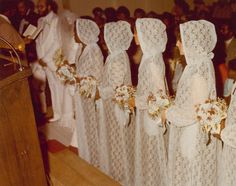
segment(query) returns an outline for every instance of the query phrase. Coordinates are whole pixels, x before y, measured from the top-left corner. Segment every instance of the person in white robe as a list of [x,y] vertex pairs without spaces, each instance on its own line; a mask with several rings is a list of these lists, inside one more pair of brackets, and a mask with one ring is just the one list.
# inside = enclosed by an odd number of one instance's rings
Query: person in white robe
[[153,119],[148,113],[148,97],[151,93],[155,95],[158,91],[162,91],[164,95],[167,92],[165,84],[165,66],[162,55],[165,49],[167,41],[166,26],[159,19],[149,18],[143,18],[141,19],[137,19],[136,24],[137,36],[135,33],[136,43],[140,45],[143,52],[143,55],[139,69],[138,79],[137,94],[135,101],[136,108],[135,137],[135,186],[156,186],[163,186],[167,185],[166,181],[167,175],[167,157],[162,128],[161,117]]
[[129,47],[133,37],[129,23],[124,21],[119,21],[117,22],[112,22],[105,24],[104,33],[105,41],[109,51],[109,54],[106,60],[101,84],[98,88],[96,99],[101,98],[97,101],[99,113],[99,127],[101,128],[100,132],[101,150],[101,157],[103,157],[102,164],[107,174],[123,185],[132,185],[133,173],[133,149],[134,127],[132,123],[124,125],[125,116],[121,113],[120,118],[115,111],[116,106],[112,99],[114,97],[116,88],[122,85],[131,85],[131,76],[129,59],[126,51]]
[[176,96],[174,103],[162,116],[164,123],[166,113],[166,118],[170,124],[169,146],[168,157],[168,186],[212,186],[216,185],[217,173],[217,151],[216,140],[212,139],[211,143],[207,147],[208,135],[202,131],[200,124],[197,122],[196,111],[196,105],[204,102],[209,99],[216,99],[215,78],[214,68],[212,62],[213,55],[212,51],[216,44],[217,38],[215,28],[213,24],[204,20],[197,21],[191,21],[181,24],[180,27],[181,41],[177,41],[177,45],[180,49],[180,53],[185,56],[187,65],[184,70],[178,85]]
[[[75,97],[76,126],[77,130],[77,137],[79,153],[80,157],[88,162],[95,167],[99,167],[99,151],[98,126],[96,110],[94,98],[88,98],[79,95],[79,91],[77,91]],[[103,56],[100,48],[97,43],[99,39],[98,37],[100,32],[99,28],[95,22],[91,20],[87,19],[76,19],[76,26],[77,36],[83,46],[82,53],[77,62],[76,60],[76,69],[77,73],[80,78],[91,76],[95,78],[98,83],[101,82],[101,77],[102,77],[104,61],[103,60]]]
[[[70,65],[74,66],[80,55],[81,54],[82,46],[81,44],[76,42],[74,36],[74,32],[75,22],[78,17],[76,14],[68,10],[64,10],[60,12],[59,17],[59,31],[61,39],[62,46],[61,47],[62,54],[64,58]],[[72,133],[71,143],[70,145],[74,147],[78,147],[77,142],[76,127],[75,114],[74,101],[75,85],[65,84],[64,83],[63,101],[61,106],[61,110],[62,112],[60,121],[58,122],[62,127],[66,127],[69,128]]]
[[230,104],[227,112],[227,116],[225,124],[225,128],[221,131],[221,138],[224,144],[223,145],[223,150],[219,157],[220,161],[219,174],[219,180],[218,185],[221,186],[232,186],[236,185],[236,160],[235,162],[236,156],[236,83],[235,83],[232,89],[231,98]]
[[49,121],[52,122],[59,120],[61,116],[61,107],[64,88],[63,84],[56,75],[57,66],[56,66],[54,61],[53,60],[55,53],[61,46],[61,42],[60,35],[58,31],[58,16],[52,11],[51,6],[46,2],[48,1],[40,1],[39,0],[38,5],[45,6],[45,16],[40,18],[38,21],[38,27],[42,30],[36,40],[36,49],[39,62],[40,65],[43,66],[49,86],[50,91],[51,95],[52,106],[53,116]]

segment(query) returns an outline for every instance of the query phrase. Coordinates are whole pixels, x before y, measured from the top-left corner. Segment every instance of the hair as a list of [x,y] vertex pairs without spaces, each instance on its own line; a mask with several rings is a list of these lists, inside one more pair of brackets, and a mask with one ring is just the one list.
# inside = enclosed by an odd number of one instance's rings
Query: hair
[[127,7],[123,6],[119,6],[121,7],[118,7],[117,12],[117,14],[122,14],[123,13],[126,17],[127,18],[131,17],[130,16],[130,13]]
[[58,9],[58,6],[56,2],[54,1],[56,0],[47,0],[46,2],[47,6],[50,6],[52,11],[55,13],[57,13]]
[[0,9],[0,13],[3,14],[9,11],[13,8],[15,7],[15,2],[12,0],[1,0],[0,3],[1,4]]
[[104,12],[105,15],[107,20],[105,21],[109,22],[116,21],[116,10],[114,8],[110,7],[109,7],[105,9]]
[[148,12],[146,16],[149,18],[157,18],[158,16],[159,15],[155,12],[153,11],[149,11],[151,12]]
[[94,15],[95,15],[99,12],[103,12],[103,9],[99,7],[95,7],[92,12],[93,14]]
[[189,10],[189,6],[187,2],[184,0],[175,0],[174,3],[175,1],[175,5],[177,5],[182,9],[183,13],[188,14]]
[[80,16],[80,18],[84,19],[88,19],[94,21],[94,19],[90,16],[86,15],[84,16]]
[[236,58],[235,58],[229,61],[229,69],[231,69],[236,70]]
[[33,11],[34,11],[35,7],[35,5],[33,1],[29,0],[18,0],[18,4],[21,3],[23,3],[25,6],[27,8]]
[[144,10],[140,8],[137,8],[136,10],[135,8],[134,15],[136,14],[140,14],[142,18],[145,17],[146,14]]

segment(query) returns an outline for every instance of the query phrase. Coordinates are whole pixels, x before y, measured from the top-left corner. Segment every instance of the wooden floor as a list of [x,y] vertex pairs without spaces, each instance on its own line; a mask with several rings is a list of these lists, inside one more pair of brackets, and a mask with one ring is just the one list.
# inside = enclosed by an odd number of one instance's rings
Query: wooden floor
[[44,158],[45,166],[49,173],[50,186],[120,186],[120,184],[116,182],[108,176],[103,173],[80,158],[76,153],[78,153],[78,149],[73,149],[73,150],[69,147],[71,144],[73,133],[69,128],[63,127],[56,122],[54,123],[47,123],[39,126],[38,128],[40,132],[45,138],[45,156]]
[[54,153],[49,152],[48,156],[50,173],[51,185],[60,186],[120,186],[120,184],[116,182],[106,175],[101,172],[97,169],[90,165],[88,163],[81,159],[75,154],[69,150],[67,149]]

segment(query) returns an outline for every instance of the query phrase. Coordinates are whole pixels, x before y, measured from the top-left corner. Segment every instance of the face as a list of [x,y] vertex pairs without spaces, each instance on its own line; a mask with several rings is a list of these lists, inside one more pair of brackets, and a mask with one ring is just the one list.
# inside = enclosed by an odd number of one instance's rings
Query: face
[[140,45],[138,38],[137,31],[135,27],[134,32],[134,40],[136,44],[136,45]]
[[230,30],[228,25],[222,25],[220,29],[220,32],[224,40],[227,40],[231,38],[232,36],[233,38],[233,32]]
[[176,46],[178,47],[180,54],[180,55],[184,55],[184,53],[182,43],[180,40],[177,40]]
[[49,12],[46,0],[39,0],[37,6],[38,10],[38,14],[41,16],[46,16],[48,13]]
[[120,20],[125,20],[123,21],[127,20],[126,17],[126,15],[122,13],[121,13],[117,15],[117,19]]
[[21,17],[22,15],[22,17],[26,15],[27,9],[24,3],[23,2],[19,2],[17,6],[18,11],[20,15]]

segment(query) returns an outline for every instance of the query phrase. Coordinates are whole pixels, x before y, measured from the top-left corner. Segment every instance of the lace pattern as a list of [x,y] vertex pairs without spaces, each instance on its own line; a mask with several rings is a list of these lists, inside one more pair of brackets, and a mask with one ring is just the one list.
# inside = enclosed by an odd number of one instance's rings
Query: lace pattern
[[220,157],[220,162],[222,166],[220,170],[220,177],[218,185],[222,185],[229,186],[236,185],[236,171],[235,173],[236,164],[235,160],[236,156],[236,117],[235,113],[236,111],[236,93],[234,92],[236,87],[236,84],[234,84],[232,91],[230,104],[228,109],[228,113],[225,126],[221,134],[221,137],[224,143],[223,149],[222,153]]
[[[190,21],[180,25],[180,29],[184,52],[186,59],[187,65],[185,68],[178,85],[177,90],[176,98],[173,105],[167,111],[167,119],[171,122],[169,144],[169,151],[168,164],[170,177],[170,181],[169,185],[176,185],[180,186],[191,185],[203,186],[207,185],[211,186],[216,185],[216,168],[217,162],[216,157],[217,151],[215,138],[213,139],[210,145],[206,146],[207,135],[200,131],[200,126],[196,124],[195,114],[195,110],[194,106],[199,103],[201,103],[210,98],[215,99],[216,97],[214,69],[211,60],[213,55],[211,53],[216,43],[216,36],[215,29],[213,24],[203,20],[199,21]],[[200,91],[198,91],[201,84],[203,84]],[[196,94],[195,92],[200,92],[200,94]]]
[[[99,136],[98,117],[95,109],[95,105],[94,100],[88,99],[80,96],[78,92],[74,95],[78,98],[74,99],[77,100],[76,105],[77,111],[76,109],[77,130],[78,138],[78,142],[79,148],[81,152],[81,157],[93,165],[93,166],[100,167],[99,156],[100,156],[99,151],[100,153],[99,144]],[[103,56],[101,51],[99,47],[96,43],[99,32],[96,31],[98,27],[95,23],[89,20],[83,19],[78,19],[76,23],[77,23],[77,31],[80,38],[82,42],[88,45],[84,49],[79,59],[76,63],[77,74],[81,77],[92,76],[96,78],[99,83],[101,80],[103,69]]]
[[80,19],[80,18],[76,20],[76,26],[77,34],[79,38],[84,44],[88,45],[94,43],[95,43],[99,40],[98,37],[98,36],[100,32],[99,28],[96,23],[88,19]]
[[[134,131],[133,119],[128,127],[119,125],[115,115],[114,109],[115,105],[111,98],[114,96],[114,90],[117,86],[124,85],[131,85],[131,77],[129,61],[128,55],[125,51],[129,47],[132,37],[129,24],[123,21],[120,21],[115,23],[107,23],[105,26],[105,39],[107,46],[109,46],[110,53],[106,60],[101,86],[99,88],[100,93],[104,107],[104,115],[98,117],[105,117],[99,120],[105,121],[105,128],[107,129],[107,135],[101,132],[100,135],[107,136],[107,140],[108,152],[103,151],[104,155],[107,153],[109,154],[109,175],[114,179],[124,185],[132,185],[133,175],[133,152],[132,148],[134,140]],[[103,125],[104,123],[99,123],[99,125]]]
[[104,38],[110,53],[118,52],[128,50],[128,49],[133,38],[133,35],[130,28],[130,24],[128,22],[124,21],[119,21],[117,22],[113,22],[105,24],[104,33]]
[[136,27],[139,40],[143,53],[148,54],[154,55],[157,53],[161,53],[165,51],[167,41],[166,26],[160,20],[152,18],[143,18],[141,19],[137,19],[136,23]]
[[137,96],[135,102],[137,107],[137,111],[135,129],[135,186],[143,185],[148,186],[163,186],[167,185],[167,167],[166,150],[162,130],[160,126],[160,121],[152,122],[150,128],[154,125],[155,129],[157,128],[155,135],[151,135],[145,131],[148,131],[147,126],[149,120],[147,112],[147,99],[150,93],[155,93],[161,89],[164,93],[166,92],[165,81],[165,67],[164,62],[162,57],[162,53],[165,48],[167,39],[164,24],[160,20],[156,19],[145,18],[143,19],[139,19],[136,21],[136,25],[138,36],[142,50],[143,50],[143,55],[139,69],[138,80],[137,92]]

